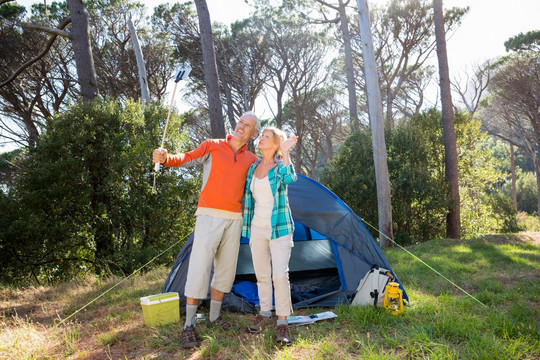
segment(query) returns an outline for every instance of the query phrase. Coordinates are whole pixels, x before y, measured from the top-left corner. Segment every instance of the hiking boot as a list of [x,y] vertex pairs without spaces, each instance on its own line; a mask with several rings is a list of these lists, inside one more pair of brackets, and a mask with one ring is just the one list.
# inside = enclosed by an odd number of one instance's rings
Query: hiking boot
[[262,331],[266,326],[270,325],[274,322],[273,321],[272,317],[269,318],[258,314],[255,318],[253,323],[248,327],[248,331],[252,333],[258,333]]
[[197,339],[197,335],[195,331],[195,327],[193,326],[194,325],[186,327],[182,332],[181,339],[181,345],[184,349],[185,348],[197,347],[201,345]]
[[218,317],[215,321],[211,322],[209,320],[209,324],[210,324],[213,326],[218,326],[222,328],[222,329],[226,331],[230,329],[231,325],[220,317]]
[[277,343],[281,345],[291,345],[291,340],[289,330],[287,325],[279,325],[276,327],[277,335]]

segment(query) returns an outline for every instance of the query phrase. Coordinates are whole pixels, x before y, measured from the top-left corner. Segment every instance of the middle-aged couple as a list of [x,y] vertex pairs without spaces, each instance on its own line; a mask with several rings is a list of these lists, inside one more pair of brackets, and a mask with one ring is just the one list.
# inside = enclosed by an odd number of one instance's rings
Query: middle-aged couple
[[297,180],[289,153],[298,140],[296,136],[287,137],[282,130],[272,127],[264,128],[258,144],[263,159],[258,159],[252,152],[248,151],[246,143],[260,134],[260,119],[252,112],[246,112],[240,117],[233,134],[224,139],[210,139],[203,142],[195,149],[189,152],[174,155],[161,148],[154,151],[153,162],[175,167],[202,164],[204,168],[202,189],[199,196],[193,242],[185,287],[186,305],[186,319],[182,335],[182,347],[188,348],[200,345],[194,328],[199,300],[206,298],[213,262],[214,270],[211,285],[211,298],[208,322],[227,331],[231,326],[220,317],[223,295],[231,291],[235,275],[241,234],[249,238],[261,309],[248,329],[252,333],[260,332],[265,327],[274,323],[272,315],[272,294],[275,289],[275,303],[277,343],[288,346],[291,342],[288,328],[287,317],[292,311],[288,267],[293,241],[292,237],[294,225],[287,197],[287,185]]

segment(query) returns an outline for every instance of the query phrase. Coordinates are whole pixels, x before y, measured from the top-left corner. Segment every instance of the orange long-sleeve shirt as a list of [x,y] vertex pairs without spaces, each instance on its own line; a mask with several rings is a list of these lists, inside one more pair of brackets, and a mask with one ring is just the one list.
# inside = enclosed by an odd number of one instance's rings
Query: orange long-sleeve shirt
[[177,167],[181,166],[185,167],[199,164],[203,164],[203,184],[199,198],[198,207],[217,209],[238,213],[242,212],[242,200],[244,192],[246,178],[249,167],[257,158],[253,153],[247,150],[247,146],[245,145],[235,153],[228,142],[232,135],[228,135],[226,139],[213,139],[207,140],[202,143],[195,149],[184,154],[168,155],[167,161],[162,165]]

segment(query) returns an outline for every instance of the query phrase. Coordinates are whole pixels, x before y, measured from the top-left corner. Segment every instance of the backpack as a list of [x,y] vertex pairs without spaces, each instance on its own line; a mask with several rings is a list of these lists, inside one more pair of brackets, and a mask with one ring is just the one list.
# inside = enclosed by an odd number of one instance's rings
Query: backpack
[[373,265],[360,282],[354,295],[351,305],[372,305],[376,307],[383,307],[384,295],[387,284],[395,279],[394,275],[388,270],[383,268],[379,268],[377,265]]

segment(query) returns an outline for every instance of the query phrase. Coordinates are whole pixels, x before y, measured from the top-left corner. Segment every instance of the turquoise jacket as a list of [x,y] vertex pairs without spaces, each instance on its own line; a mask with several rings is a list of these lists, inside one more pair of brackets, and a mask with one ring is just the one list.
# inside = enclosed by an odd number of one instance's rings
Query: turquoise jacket
[[[287,191],[287,185],[296,181],[297,177],[293,165],[284,166],[281,161],[268,171],[268,177],[271,189],[274,199],[274,204],[271,217],[272,234],[270,239],[275,239],[286,235],[294,231],[294,224],[288,200]],[[257,160],[249,169],[246,181],[244,196],[243,221],[242,236],[249,238],[250,236],[251,223],[254,213],[255,202],[251,190],[251,183],[254,171],[256,167],[261,160]]]

